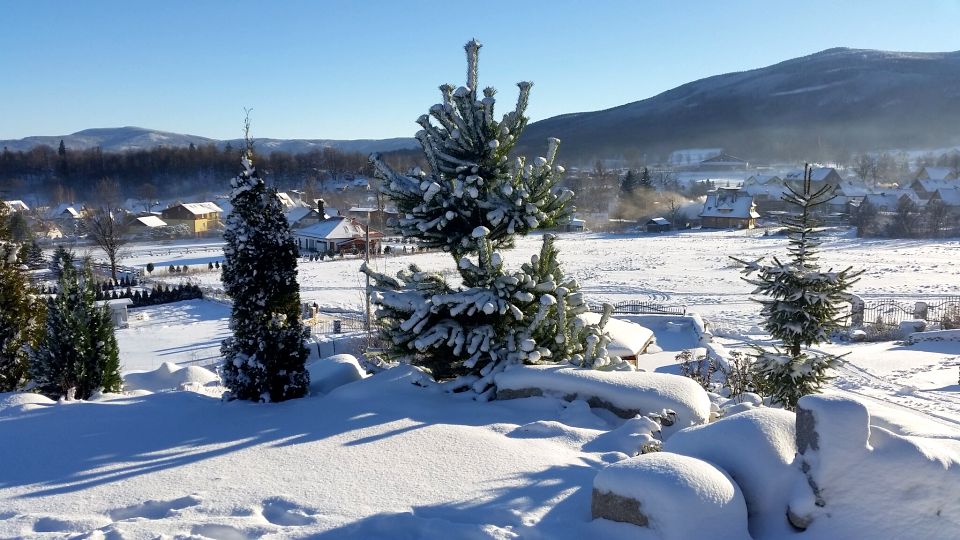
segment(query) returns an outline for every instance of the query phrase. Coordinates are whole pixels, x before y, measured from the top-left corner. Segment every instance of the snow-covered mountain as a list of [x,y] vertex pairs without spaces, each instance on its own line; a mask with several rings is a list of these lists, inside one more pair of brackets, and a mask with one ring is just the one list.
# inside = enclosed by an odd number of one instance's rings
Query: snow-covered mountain
[[[176,147],[186,147],[192,143],[196,145],[215,144],[222,146],[229,143],[236,147],[243,142],[239,139],[227,141],[186,134],[181,134],[128,126],[129,127],[87,129],[68,135],[44,136],[32,136],[15,140],[0,140],[0,147],[6,147],[12,151],[27,150],[40,145],[47,145],[56,149],[62,139],[67,149],[78,150],[99,147],[105,152],[120,152],[130,150],[148,149],[161,146]],[[312,140],[296,139],[289,140],[275,139],[255,139],[256,148],[261,151],[284,151],[294,153],[306,152],[318,148],[331,148],[351,152],[369,153],[377,151],[388,151],[416,147],[416,141],[411,138],[396,138],[380,140],[341,140],[319,139]]]
[[[586,160],[607,157],[655,157],[680,148],[719,147],[746,158],[779,157],[836,158],[845,152],[891,148],[940,148],[960,142],[960,52],[914,53],[836,48],[754,70],[713,76],[683,85],[650,98],[601,111],[566,114],[532,123],[520,139],[525,153],[543,152],[545,138],[552,136],[562,139],[561,158]],[[642,70],[642,57],[635,68]]]

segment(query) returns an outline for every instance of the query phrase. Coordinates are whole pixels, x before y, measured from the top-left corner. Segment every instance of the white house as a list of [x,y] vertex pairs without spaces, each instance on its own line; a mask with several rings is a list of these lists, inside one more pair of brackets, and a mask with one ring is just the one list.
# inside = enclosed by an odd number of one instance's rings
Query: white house
[[5,200],[4,203],[10,208],[12,212],[29,212],[29,207],[21,200]]
[[[363,249],[366,236],[366,231],[361,223],[346,217],[333,217],[306,227],[292,231],[294,240],[301,251],[327,252],[337,252],[349,249]],[[371,244],[383,237],[380,232],[370,231]]]

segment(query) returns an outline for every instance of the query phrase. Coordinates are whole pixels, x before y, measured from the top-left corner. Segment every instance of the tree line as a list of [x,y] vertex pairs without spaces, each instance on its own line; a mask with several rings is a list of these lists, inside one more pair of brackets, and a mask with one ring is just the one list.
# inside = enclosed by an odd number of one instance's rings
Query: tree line
[[[225,187],[225,179],[231,177],[241,156],[240,150],[227,143],[223,148],[214,144],[183,147],[165,147],[119,152],[103,152],[99,147],[80,150],[67,148],[62,141],[58,149],[43,145],[24,151],[12,151],[5,147],[0,153],[0,190],[12,193],[38,193],[54,204],[102,198],[97,188],[105,178],[115,185],[119,196],[148,199],[175,196],[209,190],[218,191]],[[306,182],[313,182],[322,187],[325,182],[351,174],[365,175],[369,172],[367,154],[344,152],[330,147],[299,153],[276,151],[258,156],[267,181],[276,187],[300,187]]]

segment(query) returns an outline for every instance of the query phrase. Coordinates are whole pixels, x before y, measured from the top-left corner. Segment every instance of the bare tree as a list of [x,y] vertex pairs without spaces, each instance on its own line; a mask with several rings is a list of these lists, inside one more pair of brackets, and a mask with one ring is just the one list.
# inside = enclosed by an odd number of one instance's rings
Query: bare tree
[[117,280],[117,262],[123,258],[123,248],[128,242],[127,233],[129,229],[125,216],[119,215],[107,208],[101,208],[90,213],[88,217],[84,219],[83,228],[90,238],[105,254],[110,264],[112,280]]
[[941,231],[947,223],[950,210],[941,200],[930,200],[924,209],[929,235],[934,238],[940,237]]

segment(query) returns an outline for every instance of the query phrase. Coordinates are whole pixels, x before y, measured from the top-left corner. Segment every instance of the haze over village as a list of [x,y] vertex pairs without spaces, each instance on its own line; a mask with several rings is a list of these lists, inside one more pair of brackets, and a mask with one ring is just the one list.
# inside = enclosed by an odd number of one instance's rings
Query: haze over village
[[960,92],[960,55],[949,38],[960,7],[947,2],[772,5],[744,0],[721,5],[619,2],[520,7],[499,0],[470,10],[442,2],[125,4],[11,4],[0,47],[10,52],[9,83],[0,88],[0,538],[633,539],[960,539]]

